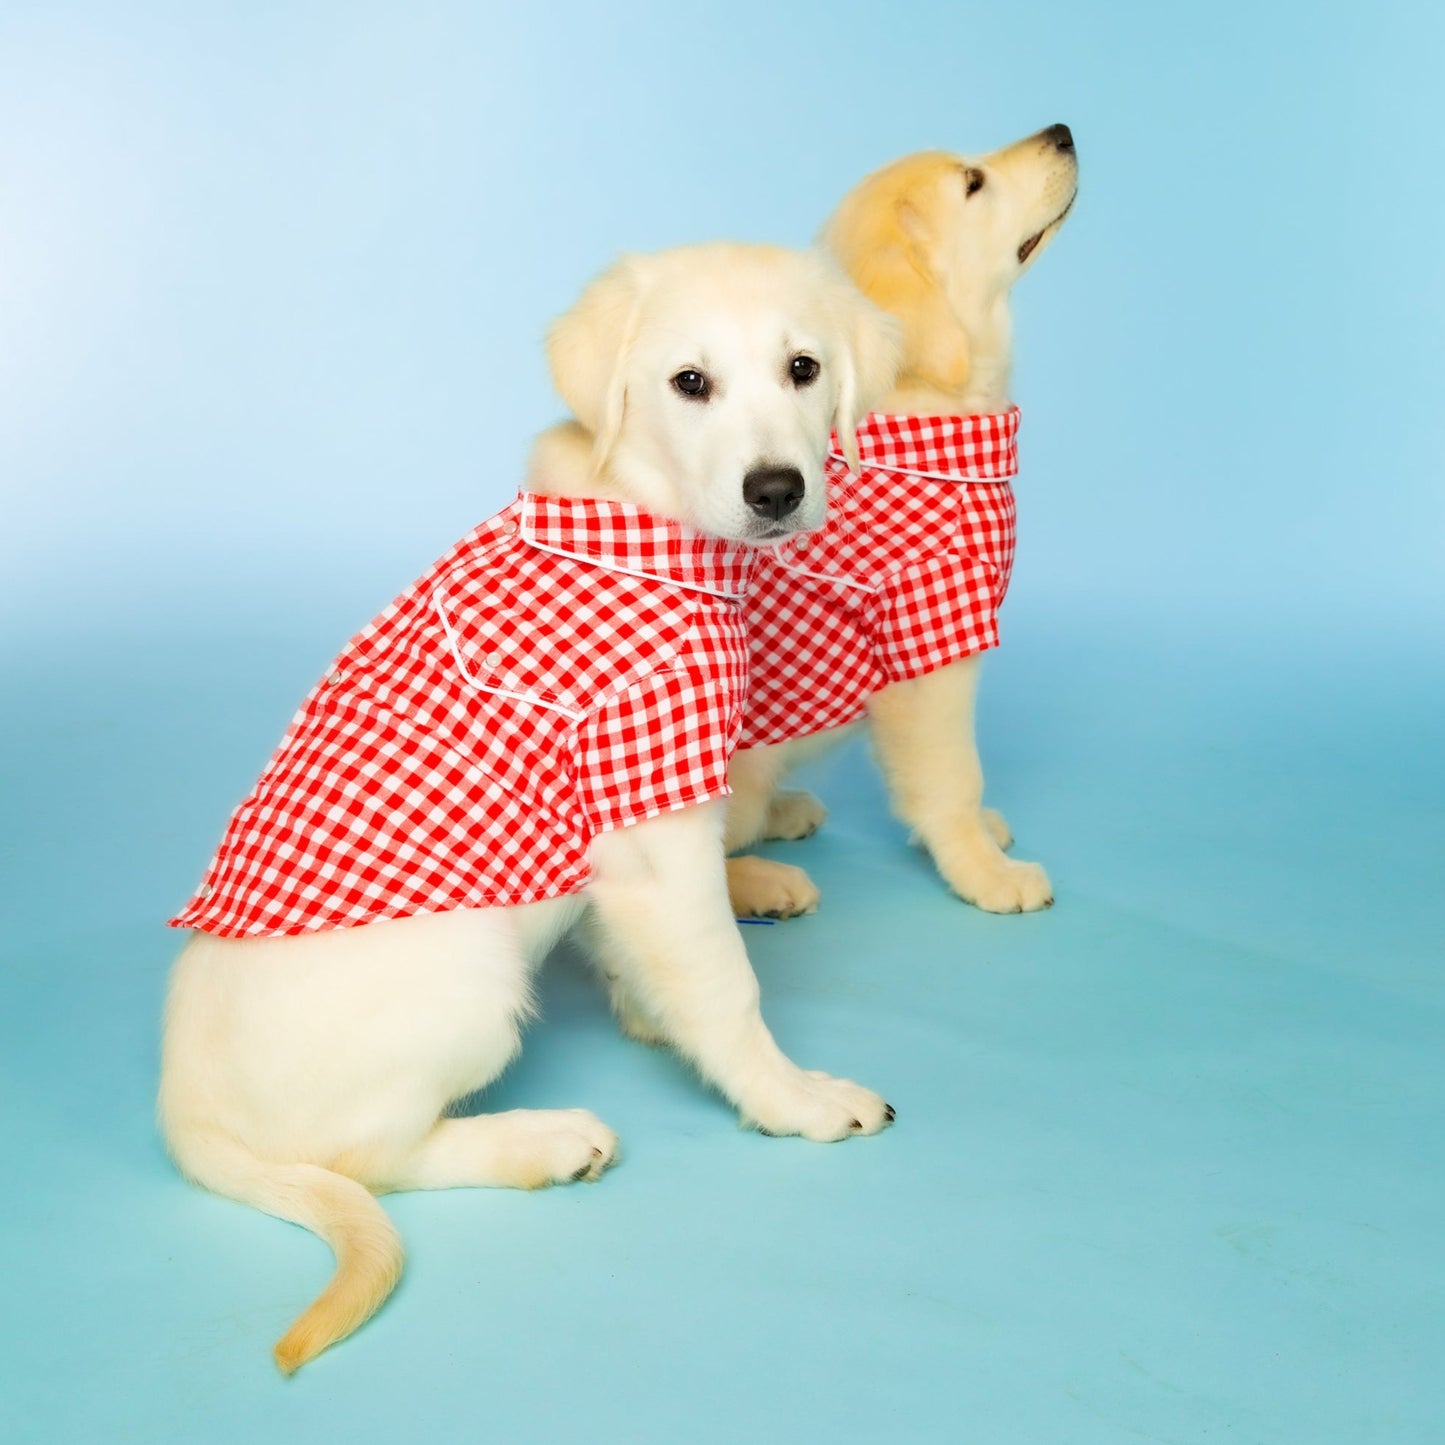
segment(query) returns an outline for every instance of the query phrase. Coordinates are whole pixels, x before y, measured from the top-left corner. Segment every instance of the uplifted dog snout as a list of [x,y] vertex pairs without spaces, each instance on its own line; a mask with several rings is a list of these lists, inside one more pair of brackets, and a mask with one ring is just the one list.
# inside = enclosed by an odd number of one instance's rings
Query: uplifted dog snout
[[1045,137],[1053,141],[1057,149],[1062,152],[1072,152],[1075,148],[1071,131],[1068,125],[1059,123],[1047,128],[1044,132]]
[[805,483],[800,470],[792,467],[759,467],[747,472],[743,482],[743,495],[748,506],[761,517],[777,521],[797,510],[805,494]]

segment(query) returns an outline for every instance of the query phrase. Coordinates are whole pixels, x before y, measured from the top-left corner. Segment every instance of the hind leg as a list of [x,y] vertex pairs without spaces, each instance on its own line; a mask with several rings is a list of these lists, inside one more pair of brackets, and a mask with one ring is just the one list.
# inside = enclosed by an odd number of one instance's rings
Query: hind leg
[[[521,1110],[455,1118],[438,1105],[422,1133],[392,1134],[368,1157],[364,1149],[357,1159],[358,1173],[377,1192],[466,1187],[505,1187],[534,1189],[582,1178],[595,1179],[616,1158],[617,1136],[587,1110]],[[567,900],[561,908],[546,904],[506,911],[500,918],[479,917],[466,941],[478,982],[470,999],[458,978],[432,1000],[461,1026],[449,1039],[456,1052],[449,1058],[438,1033],[431,1062],[445,1070],[447,1101],[478,1090],[498,1075],[516,1050],[520,1025],[530,1011],[529,979],[533,966],[580,911],[580,900]]]
[[390,1176],[373,1184],[379,1192],[467,1187],[502,1187],[534,1189],[577,1180],[595,1180],[616,1159],[618,1137],[588,1110],[517,1110],[497,1114],[441,1119],[409,1157],[394,1164]]
[[451,1102],[482,1088],[501,1073],[520,1048],[520,1029],[530,1010],[531,967],[580,908],[580,901],[558,900],[511,910],[457,911],[291,938],[246,940],[195,939],[177,964],[170,1002],[161,1095],[162,1126],[177,1158],[186,1157],[191,1137],[245,1140],[250,1153],[278,1164],[319,1163],[372,1189],[534,1181],[553,1163],[564,1176],[582,1167],[597,1139],[571,1149],[556,1138],[561,1126],[446,1118]]

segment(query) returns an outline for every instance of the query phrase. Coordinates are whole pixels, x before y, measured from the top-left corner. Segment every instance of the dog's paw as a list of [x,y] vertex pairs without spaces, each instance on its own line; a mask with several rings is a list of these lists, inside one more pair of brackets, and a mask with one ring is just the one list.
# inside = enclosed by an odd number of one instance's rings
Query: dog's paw
[[805,791],[783,791],[776,795],[770,805],[763,836],[767,840],[799,840],[811,836],[827,819],[827,808],[816,798]]
[[820,1072],[793,1068],[748,1100],[742,1111],[742,1121],[768,1135],[796,1135],[818,1142],[833,1142],[855,1135],[876,1134],[893,1122],[896,1112],[878,1095],[856,1083]]
[[1002,815],[994,809],[984,808],[981,812],[982,821],[985,829],[999,849],[1006,851],[1012,846],[1014,839],[1010,828]]
[[756,857],[746,856],[727,860],[728,890],[734,914],[739,917],[789,918],[815,912],[820,899],[819,891],[804,870],[791,865]]
[[537,1189],[568,1182],[595,1181],[618,1158],[618,1136],[591,1112],[583,1109],[516,1111],[507,1150],[507,1160],[514,1187]]
[[1049,879],[1042,865],[1007,858],[1000,855],[984,864],[977,864],[961,875],[945,875],[951,887],[961,898],[985,911],[996,913],[1015,913],[1037,911],[1051,907],[1055,899]]

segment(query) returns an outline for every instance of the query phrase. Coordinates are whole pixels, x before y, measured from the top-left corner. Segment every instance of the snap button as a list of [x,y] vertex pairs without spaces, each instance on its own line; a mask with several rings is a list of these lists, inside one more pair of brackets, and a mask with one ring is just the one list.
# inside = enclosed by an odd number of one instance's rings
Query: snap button
[[517,523],[511,521],[503,522],[501,529],[504,535],[509,536],[516,536],[518,529]]
[[343,680],[343,674],[339,671],[335,671],[327,679],[328,685],[335,686],[340,684]]
[[201,886],[198,891],[198,896],[204,898],[209,897],[212,892],[212,885],[206,883]]
[[501,656],[494,652],[484,654],[481,660],[484,666],[492,670],[497,669],[501,664]]

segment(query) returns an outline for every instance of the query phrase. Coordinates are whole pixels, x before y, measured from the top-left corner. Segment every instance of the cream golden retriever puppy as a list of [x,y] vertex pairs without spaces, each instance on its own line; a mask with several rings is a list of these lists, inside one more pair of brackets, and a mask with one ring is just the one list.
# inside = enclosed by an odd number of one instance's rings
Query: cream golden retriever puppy
[[634,1030],[672,1043],[755,1127],[827,1141],[882,1130],[893,1112],[872,1090],[792,1064],[771,1037],[727,894],[722,841],[727,758],[740,715],[746,650],[739,603],[758,543],[818,525],[824,514],[823,462],[831,427],[847,433],[893,380],[897,328],[820,255],[716,244],[624,260],[592,285],[549,337],[553,378],[578,420],[542,437],[519,501],[466,537],[341,652],[306,701],[253,793],[238,808],[200,889],[173,923],[195,930],[175,965],[166,1014],[158,1117],[178,1167],[198,1184],[315,1231],[336,1253],[335,1276],[274,1350],[288,1373],[359,1326],[385,1300],[402,1271],[402,1245],[376,1193],[479,1185],[529,1188],[598,1176],[616,1156],[615,1134],[583,1109],[451,1116],[448,1106],[491,1082],[517,1053],[535,968],[556,940],[589,910],[593,943]]
[[[1003,818],[983,805],[983,776],[973,733],[980,653],[996,641],[994,617],[1012,561],[1013,501],[1009,482],[1018,414],[1010,398],[1010,289],[1055,237],[1076,196],[1077,158],[1069,127],[1056,125],[989,155],[973,158],[937,152],[910,155],[869,176],[846,197],[825,230],[824,241],[865,294],[901,322],[905,357],[895,385],[859,435],[868,468],[860,480],[856,451],[848,457],[851,474],[834,473],[832,516],[824,533],[778,547],[776,565],[761,570],[748,607],[754,682],[741,750],[734,757],[727,837],[730,852],[762,838],[806,837],[825,817],[817,799],[777,787],[790,768],[841,736],[865,713],[896,812],[928,850],[945,881],[960,897],[992,912],[1047,908],[1054,899],[1043,867],[1005,856],[1012,839]],[[819,893],[802,869],[751,856],[729,860],[730,892],[739,915],[788,916],[815,908]]]

